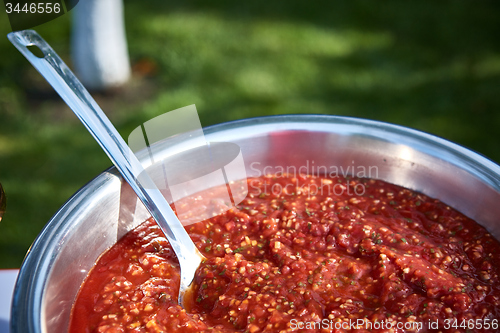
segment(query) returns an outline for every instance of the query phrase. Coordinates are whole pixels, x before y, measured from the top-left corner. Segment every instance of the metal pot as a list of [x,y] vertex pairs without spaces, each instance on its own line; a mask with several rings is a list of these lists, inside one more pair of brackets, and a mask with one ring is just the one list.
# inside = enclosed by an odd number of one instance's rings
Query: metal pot
[[[205,129],[206,140],[232,142],[240,146],[249,176],[257,176],[262,173],[275,170],[279,167],[292,167],[313,172],[335,167],[337,171],[356,174],[364,168],[366,176],[377,178],[421,192],[429,196],[437,198],[472,218],[487,228],[496,238],[500,240],[500,166],[476,153],[438,137],[396,125],[361,119],[319,115],[288,115],[248,119],[212,126]],[[146,219],[148,215],[131,190],[122,180],[115,169],[111,168],[98,176],[71,197],[49,222],[33,244],[21,268],[14,294],[11,318],[11,329],[12,333],[41,332],[63,332],[67,330],[72,306],[80,286],[100,255],[128,231]],[[161,143],[157,148],[166,154],[179,148],[182,140]]]

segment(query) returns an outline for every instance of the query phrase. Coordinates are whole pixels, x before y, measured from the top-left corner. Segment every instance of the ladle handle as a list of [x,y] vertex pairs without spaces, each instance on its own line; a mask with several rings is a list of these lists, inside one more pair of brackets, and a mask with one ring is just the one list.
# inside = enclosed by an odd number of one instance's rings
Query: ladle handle
[[[203,257],[192,241],[179,220],[162,194],[144,170],[141,164],[107,117],[77,78],[48,44],[43,39],[39,34],[32,30],[27,30],[9,33],[8,38],[12,43],[31,63],[52,86],[73,111],[100,145],[159,225],[173,248],[181,264],[181,275],[194,276],[185,270],[189,267],[182,267],[182,262],[190,262],[190,267],[196,268],[201,261]],[[27,47],[36,45],[43,53],[44,57],[40,58],[34,55]]]

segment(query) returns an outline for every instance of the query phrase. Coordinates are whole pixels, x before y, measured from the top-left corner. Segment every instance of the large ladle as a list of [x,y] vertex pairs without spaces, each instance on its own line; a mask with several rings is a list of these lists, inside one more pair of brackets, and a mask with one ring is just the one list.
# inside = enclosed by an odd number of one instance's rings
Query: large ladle
[[[180,287],[178,300],[180,305],[184,307],[184,298],[189,292],[196,271],[204,257],[198,250],[181,223],[162,194],[144,170],[141,164],[101,109],[76,77],[49,45],[42,38],[39,34],[32,30],[27,30],[9,33],[8,38],[12,43],[30,62],[51,85],[67,104],[81,121],[107,154],[123,177],[130,185],[162,230],[176,254],[180,265]],[[31,46],[37,46],[41,51],[44,57],[37,57],[27,48]]]

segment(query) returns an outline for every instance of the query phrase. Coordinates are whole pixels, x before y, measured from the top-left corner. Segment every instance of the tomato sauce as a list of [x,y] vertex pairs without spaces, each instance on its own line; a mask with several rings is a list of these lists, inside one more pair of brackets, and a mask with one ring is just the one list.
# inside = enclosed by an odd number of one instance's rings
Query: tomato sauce
[[73,308],[70,332],[316,332],[498,332],[500,313],[500,243],[474,221],[439,201],[413,191],[377,180],[367,179],[280,175],[248,179],[249,195],[241,204],[221,215],[186,227],[194,242],[207,259],[201,266],[195,278],[195,291],[186,312],[177,302],[179,283],[179,266],[173,251],[157,225],[151,219],[130,232],[100,258],[83,285]]

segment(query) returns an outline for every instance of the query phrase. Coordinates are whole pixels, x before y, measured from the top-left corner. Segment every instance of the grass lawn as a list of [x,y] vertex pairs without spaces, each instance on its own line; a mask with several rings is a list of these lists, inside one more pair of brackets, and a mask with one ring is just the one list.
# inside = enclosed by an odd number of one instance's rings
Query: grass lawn
[[[97,100],[125,138],[139,124],[165,112],[195,103],[204,126],[248,117],[292,113],[315,113],[354,116],[391,122],[429,132],[466,146],[500,163],[500,50],[499,35],[500,2],[494,1],[386,1],[375,4],[371,1],[309,2],[295,0],[283,2],[185,1],[138,1],[124,0],[129,50],[134,69],[134,80],[120,91],[95,94]],[[7,212],[0,224],[0,268],[19,267],[30,244],[57,209],[78,189],[111,164],[97,144],[59,98],[5,37],[10,28],[3,10],[0,15],[0,180],[8,196]],[[70,17],[66,16],[35,28],[69,64]]]

